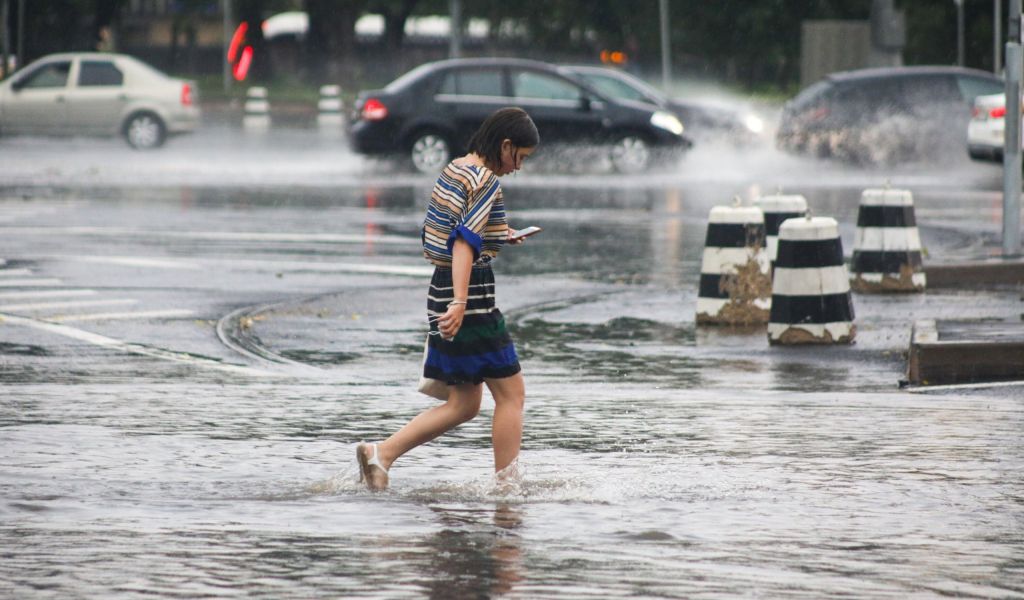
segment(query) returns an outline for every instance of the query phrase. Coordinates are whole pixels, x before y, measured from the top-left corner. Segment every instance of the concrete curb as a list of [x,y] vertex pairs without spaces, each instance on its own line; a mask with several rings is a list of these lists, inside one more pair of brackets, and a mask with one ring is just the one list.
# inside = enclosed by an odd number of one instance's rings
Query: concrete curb
[[941,321],[922,319],[914,323],[908,358],[907,379],[904,385],[920,386],[1005,381],[1021,381],[1024,377],[1024,326],[1019,323],[963,320]]
[[967,287],[1019,285],[1024,284],[1024,258],[994,258],[989,259],[940,264],[927,264],[925,268],[929,288],[945,287],[950,288],[963,288]]

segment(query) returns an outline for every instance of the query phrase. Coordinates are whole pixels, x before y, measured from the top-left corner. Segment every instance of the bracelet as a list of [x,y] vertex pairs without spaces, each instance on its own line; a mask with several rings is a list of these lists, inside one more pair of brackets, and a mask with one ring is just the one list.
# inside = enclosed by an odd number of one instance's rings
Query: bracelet
[[464,300],[453,300],[449,302],[449,305],[466,305],[468,301]]

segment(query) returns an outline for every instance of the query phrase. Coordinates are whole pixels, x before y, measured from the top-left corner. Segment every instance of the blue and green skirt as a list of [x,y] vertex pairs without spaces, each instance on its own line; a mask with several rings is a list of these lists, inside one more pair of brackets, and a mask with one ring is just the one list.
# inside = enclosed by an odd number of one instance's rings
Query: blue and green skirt
[[521,371],[513,342],[507,331],[504,317],[495,305],[495,280],[490,264],[474,265],[471,272],[466,310],[461,327],[453,339],[447,340],[442,337],[435,321],[447,311],[449,302],[454,300],[451,268],[436,267],[429,287],[427,309],[430,331],[427,354],[424,363],[424,377],[444,381],[449,385],[466,384],[478,384],[487,379],[509,377]]

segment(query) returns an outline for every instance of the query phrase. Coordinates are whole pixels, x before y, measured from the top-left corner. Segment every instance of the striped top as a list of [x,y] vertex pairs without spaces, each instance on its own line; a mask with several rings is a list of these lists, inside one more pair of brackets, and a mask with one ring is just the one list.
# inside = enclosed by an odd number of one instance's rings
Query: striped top
[[433,189],[421,235],[426,259],[437,266],[450,267],[452,263],[452,252],[456,239],[461,237],[473,247],[475,265],[488,262],[496,256],[506,240],[508,228],[501,189],[497,177],[488,168],[472,165],[462,165],[451,162],[444,168]]

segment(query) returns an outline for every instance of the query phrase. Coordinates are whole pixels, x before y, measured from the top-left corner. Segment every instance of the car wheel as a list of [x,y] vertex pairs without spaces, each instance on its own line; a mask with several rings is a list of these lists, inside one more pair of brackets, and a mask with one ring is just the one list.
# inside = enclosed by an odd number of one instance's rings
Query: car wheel
[[642,173],[650,167],[652,156],[652,150],[647,140],[637,134],[625,134],[616,139],[611,148],[610,157],[613,167],[618,173],[629,174]]
[[425,131],[414,136],[410,149],[410,158],[413,166],[418,172],[428,174],[437,174],[452,158],[451,147],[444,135],[430,131]]
[[128,144],[137,149],[144,150],[158,147],[162,145],[166,137],[166,127],[160,118],[152,113],[138,113],[130,117],[124,126],[124,135]]

